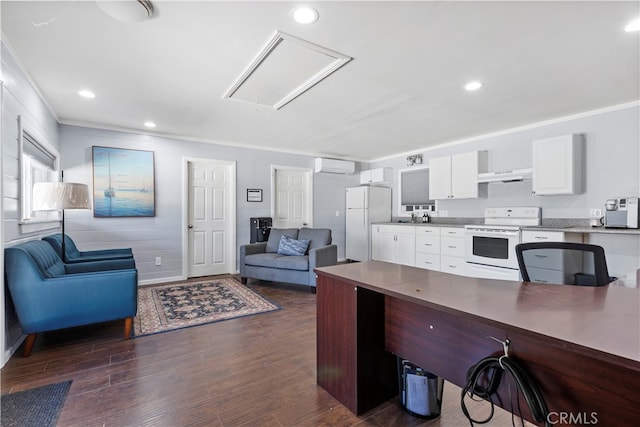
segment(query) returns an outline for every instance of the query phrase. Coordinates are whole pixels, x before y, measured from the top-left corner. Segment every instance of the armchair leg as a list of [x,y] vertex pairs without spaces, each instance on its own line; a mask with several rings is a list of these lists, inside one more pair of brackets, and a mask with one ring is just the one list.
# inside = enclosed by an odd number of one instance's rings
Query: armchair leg
[[132,325],[133,321],[133,318],[129,317],[130,318],[125,318],[124,337],[125,340],[130,338]]
[[23,357],[29,357],[33,348],[37,335],[37,333],[33,333],[28,335],[25,341],[24,346],[23,353]]
[[247,283],[247,278],[245,277],[241,277],[241,283],[246,285]]

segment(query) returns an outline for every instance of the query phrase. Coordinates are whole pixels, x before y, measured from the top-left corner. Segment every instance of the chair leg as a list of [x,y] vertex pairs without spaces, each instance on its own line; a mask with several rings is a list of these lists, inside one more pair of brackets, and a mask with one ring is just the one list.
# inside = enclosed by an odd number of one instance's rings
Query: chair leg
[[125,340],[130,338],[133,320],[133,318],[129,317],[130,318],[125,318],[124,337]]
[[32,351],[37,335],[37,333],[33,333],[28,335],[25,341],[24,346],[23,353],[23,357],[29,357]]
[[243,284],[247,284],[247,278],[245,277],[241,277],[241,283]]

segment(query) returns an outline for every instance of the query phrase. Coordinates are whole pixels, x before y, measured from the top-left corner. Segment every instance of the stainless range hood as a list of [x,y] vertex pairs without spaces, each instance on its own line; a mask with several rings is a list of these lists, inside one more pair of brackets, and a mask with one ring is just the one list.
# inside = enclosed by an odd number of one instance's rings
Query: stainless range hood
[[506,182],[517,182],[532,178],[531,177],[532,173],[532,168],[528,168],[524,169],[519,169],[504,171],[496,172],[492,172],[482,173],[478,174],[478,183]]

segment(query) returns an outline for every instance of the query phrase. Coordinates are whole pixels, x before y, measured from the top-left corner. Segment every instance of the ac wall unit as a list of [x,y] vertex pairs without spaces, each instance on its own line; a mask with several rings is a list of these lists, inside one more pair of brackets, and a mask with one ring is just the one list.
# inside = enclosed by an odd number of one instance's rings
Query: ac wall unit
[[334,159],[320,158],[315,159],[314,173],[324,173],[347,174],[353,174],[355,170],[355,163],[351,161],[338,160]]

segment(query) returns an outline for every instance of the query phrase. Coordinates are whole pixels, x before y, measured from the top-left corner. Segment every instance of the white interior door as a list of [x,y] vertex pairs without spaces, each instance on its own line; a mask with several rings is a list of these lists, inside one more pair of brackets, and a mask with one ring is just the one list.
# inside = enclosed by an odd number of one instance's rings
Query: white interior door
[[309,169],[289,168],[283,167],[272,167],[272,192],[273,196],[272,209],[273,227],[278,228],[299,228],[312,226],[312,171]]
[[188,200],[187,249],[188,253],[187,270],[187,277],[193,277],[231,273],[235,272],[235,164],[227,162],[190,162],[188,164]]

